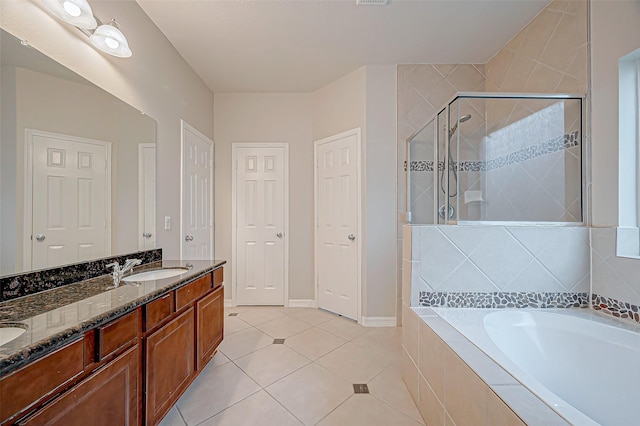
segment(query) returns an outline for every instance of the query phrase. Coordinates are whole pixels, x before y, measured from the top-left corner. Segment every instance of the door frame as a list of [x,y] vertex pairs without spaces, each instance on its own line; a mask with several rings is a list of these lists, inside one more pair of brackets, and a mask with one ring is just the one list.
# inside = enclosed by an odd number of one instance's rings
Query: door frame
[[[144,151],[148,148],[154,148],[156,151],[156,170],[153,172],[156,174],[155,197],[157,203],[157,143],[139,143],[138,146],[138,250],[143,251],[145,250],[145,238],[143,234],[145,230],[145,198],[139,196],[144,193],[146,196],[144,183],[146,171],[144,165]],[[156,229],[153,230],[157,242],[157,222],[156,224]],[[154,216],[157,220],[156,212],[154,212]]]
[[232,253],[231,258],[232,268],[232,294],[231,305],[236,307],[237,295],[237,221],[236,217],[237,213],[237,170],[238,148],[284,148],[284,154],[284,227],[284,299],[283,303],[284,307],[289,306],[289,143],[249,143],[232,143],[232,161],[231,165],[232,173],[232,198],[231,202],[232,208]]
[[314,213],[314,298],[318,306],[319,275],[319,261],[318,257],[319,251],[318,246],[319,240],[318,235],[319,231],[318,220],[318,147],[325,144],[350,136],[356,136],[356,164],[357,212],[357,218],[358,222],[356,227],[358,236],[356,245],[357,249],[357,322],[362,324],[362,261],[363,237],[362,226],[363,222],[362,211],[362,160],[361,137],[361,129],[358,127],[318,140],[314,141]]
[[215,182],[214,178],[215,174],[215,144],[213,140],[182,119],[180,121],[181,127],[180,162],[180,213],[179,228],[179,251],[180,259],[183,260],[183,247],[184,231],[183,226],[184,216],[184,174],[185,170],[184,163],[185,155],[184,151],[185,147],[185,135],[187,131],[193,133],[207,142],[210,146],[210,182],[211,182],[209,194],[210,204],[210,225],[209,242],[211,257],[212,261],[215,257],[214,237],[215,235],[215,217],[214,208]]
[[24,186],[23,213],[25,219],[23,225],[23,260],[22,262],[24,270],[31,270],[32,260],[33,207],[34,137],[39,136],[63,139],[68,141],[101,146],[105,149],[105,156],[106,160],[105,171],[106,188],[105,191],[106,202],[105,247],[106,253],[111,253],[112,225],[111,217],[112,203],[112,184],[111,180],[112,152],[112,146],[111,142],[73,136],[64,134],[25,128],[24,151]]

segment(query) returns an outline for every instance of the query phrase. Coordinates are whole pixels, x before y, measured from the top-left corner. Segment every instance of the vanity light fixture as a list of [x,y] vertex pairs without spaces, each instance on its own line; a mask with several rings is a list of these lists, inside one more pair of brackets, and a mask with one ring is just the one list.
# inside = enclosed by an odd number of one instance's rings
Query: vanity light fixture
[[132,52],[129,46],[126,38],[119,28],[119,25],[114,18],[108,22],[103,24],[94,17],[91,7],[86,0],[42,0],[43,4],[53,15],[66,22],[75,26],[87,36],[95,47],[104,52],[111,55],[122,58],[127,58],[132,56]]
[[93,15],[92,9],[86,0],[43,0],[43,3],[48,10],[60,19],[79,28],[90,30],[97,28],[97,22]]
[[132,56],[132,52],[128,45],[126,38],[119,28],[119,25],[115,19],[111,19],[108,23],[100,25],[90,36],[90,39],[93,45],[102,51],[111,55],[123,58],[127,58]]

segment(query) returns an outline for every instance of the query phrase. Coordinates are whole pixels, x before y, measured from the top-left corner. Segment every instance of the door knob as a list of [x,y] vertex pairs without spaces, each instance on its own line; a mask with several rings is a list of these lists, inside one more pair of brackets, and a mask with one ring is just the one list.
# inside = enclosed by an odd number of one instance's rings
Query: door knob
[[349,240],[354,241],[356,237],[355,238],[355,234],[349,234],[348,237]]
[[188,235],[185,237],[185,241],[188,242],[193,241],[194,237],[192,236]]
[[41,234],[37,234],[35,237],[38,242],[41,242],[45,240],[45,235]]
[[143,235],[143,237],[148,239],[149,238],[153,235],[152,234],[148,232],[144,232]]
[[281,232],[279,232],[275,235],[280,239],[284,238],[283,237],[283,233]]

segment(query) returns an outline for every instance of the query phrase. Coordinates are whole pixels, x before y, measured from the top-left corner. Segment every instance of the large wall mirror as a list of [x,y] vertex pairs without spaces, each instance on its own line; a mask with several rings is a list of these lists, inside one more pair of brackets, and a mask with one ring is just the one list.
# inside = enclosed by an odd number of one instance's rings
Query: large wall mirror
[[155,192],[156,172],[155,151],[156,125],[154,120],[113,96],[4,31],[0,29],[0,203],[0,276],[8,275],[84,261],[114,255],[155,248]]

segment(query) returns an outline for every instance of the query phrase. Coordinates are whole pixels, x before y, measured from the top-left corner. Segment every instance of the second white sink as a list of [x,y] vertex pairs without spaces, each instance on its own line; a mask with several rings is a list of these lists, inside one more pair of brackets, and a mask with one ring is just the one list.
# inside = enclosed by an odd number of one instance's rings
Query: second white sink
[[21,335],[26,332],[26,327],[22,326],[16,326],[9,324],[10,325],[4,324],[0,324],[0,346],[1,346],[15,339]]
[[142,272],[125,277],[122,280],[126,282],[133,282],[148,281],[162,279],[176,276],[180,275],[189,271],[189,268],[183,267],[176,267],[174,268],[165,268],[161,269]]

